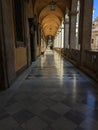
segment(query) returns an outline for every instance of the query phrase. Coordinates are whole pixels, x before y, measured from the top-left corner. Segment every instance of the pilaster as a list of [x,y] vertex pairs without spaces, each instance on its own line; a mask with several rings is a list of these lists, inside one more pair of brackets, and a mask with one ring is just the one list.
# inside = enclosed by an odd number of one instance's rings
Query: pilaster
[[89,2],[86,1],[88,0],[81,0],[80,3],[80,19],[79,28],[80,26],[79,31],[79,38],[80,46],[81,60],[80,58],[81,65],[85,65],[86,59],[87,61],[86,56],[86,50],[92,49],[91,48],[91,37],[92,23],[92,18],[93,4],[93,0],[89,0]]
[[64,47],[65,48],[69,48],[69,18],[65,18],[64,27],[64,33],[65,39],[64,42],[65,40]]

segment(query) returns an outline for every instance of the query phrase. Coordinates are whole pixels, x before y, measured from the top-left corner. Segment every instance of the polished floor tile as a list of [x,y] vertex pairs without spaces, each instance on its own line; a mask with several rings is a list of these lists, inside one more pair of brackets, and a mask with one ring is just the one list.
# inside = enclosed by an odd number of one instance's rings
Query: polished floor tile
[[98,130],[98,85],[73,65],[69,62],[61,57],[57,52],[53,51],[47,49],[44,55],[40,56],[36,61],[32,63],[31,67],[26,70],[9,89],[3,92],[0,92],[0,130]]

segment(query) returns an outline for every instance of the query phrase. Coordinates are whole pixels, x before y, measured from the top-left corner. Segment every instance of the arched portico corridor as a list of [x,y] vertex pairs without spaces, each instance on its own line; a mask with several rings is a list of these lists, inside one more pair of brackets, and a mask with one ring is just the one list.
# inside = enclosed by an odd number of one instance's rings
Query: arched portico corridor
[[69,62],[61,57],[58,53],[54,51],[49,48],[48,47],[45,53],[45,54],[38,58],[37,61],[33,62],[31,67],[27,70],[25,71],[10,88],[5,91],[0,93],[0,130],[98,130],[98,89],[96,84],[89,78]]
[[[94,21],[92,21],[94,9],[93,6],[93,0],[26,0],[0,0],[0,130],[98,130],[98,52],[97,43],[98,39],[95,27],[98,27],[98,18]],[[87,77],[83,72],[89,75],[91,78]]]

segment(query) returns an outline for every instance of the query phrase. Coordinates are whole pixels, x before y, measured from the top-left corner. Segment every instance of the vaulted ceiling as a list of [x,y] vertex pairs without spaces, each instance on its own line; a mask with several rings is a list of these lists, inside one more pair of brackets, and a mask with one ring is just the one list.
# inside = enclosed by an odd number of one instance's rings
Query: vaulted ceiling
[[[38,0],[33,1],[35,2],[34,7],[34,12],[36,15],[36,12],[39,18],[39,21],[41,25],[44,35],[46,36],[50,35],[55,36],[58,29],[61,23],[62,19],[63,18],[65,14],[66,8],[68,5],[70,0]],[[56,7],[54,11],[50,9],[49,4],[53,1],[56,3]]]

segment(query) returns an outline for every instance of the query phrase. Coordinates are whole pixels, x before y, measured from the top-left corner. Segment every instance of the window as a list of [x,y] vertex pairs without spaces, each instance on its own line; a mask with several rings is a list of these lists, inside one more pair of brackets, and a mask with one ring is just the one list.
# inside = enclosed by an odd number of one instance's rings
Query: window
[[23,42],[23,12],[22,1],[20,0],[14,0],[14,14],[15,26],[16,40],[17,41]]

